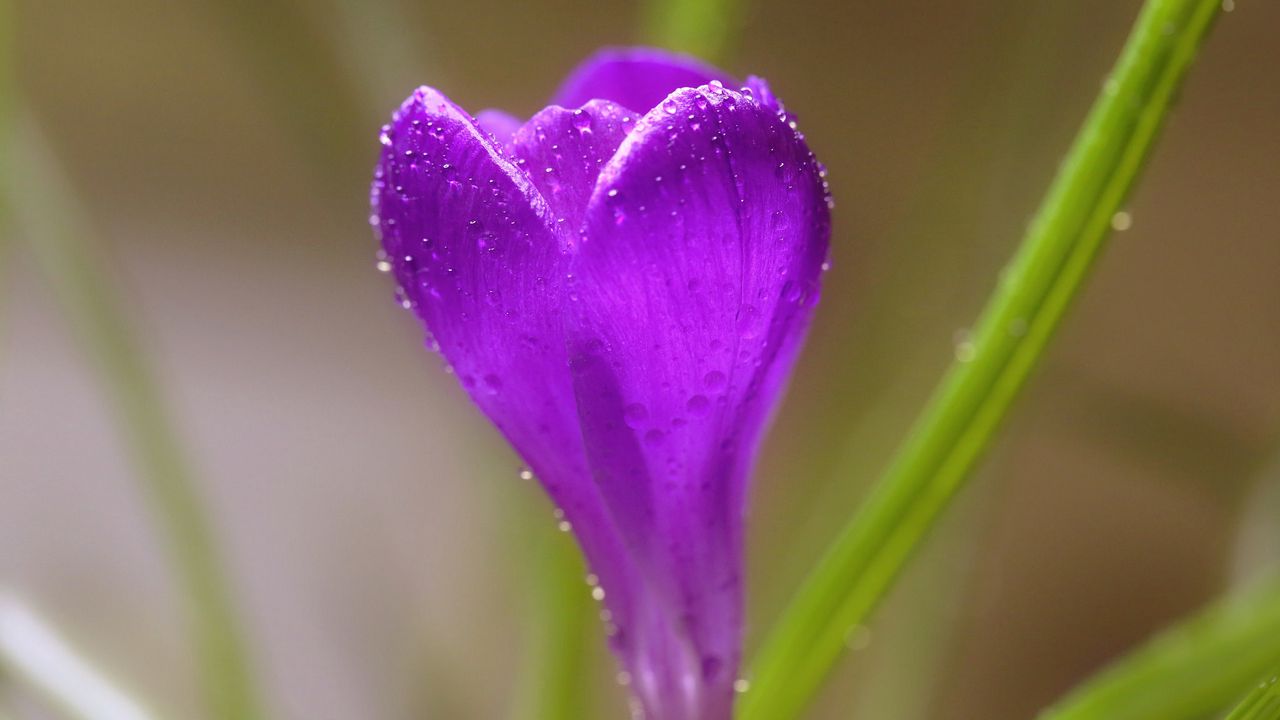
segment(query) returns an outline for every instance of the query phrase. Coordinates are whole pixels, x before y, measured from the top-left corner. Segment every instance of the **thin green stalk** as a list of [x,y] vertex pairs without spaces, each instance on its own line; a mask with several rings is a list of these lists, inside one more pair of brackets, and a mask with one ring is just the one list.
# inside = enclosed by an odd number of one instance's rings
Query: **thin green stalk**
[[14,162],[4,173],[3,194],[13,209],[27,245],[50,284],[87,356],[95,363],[121,429],[125,435],[181,585],[208,698],[211,716],[220,720],[255,720],[263,716],[249,669],[247,653],[232,606],[231,593],[218,558],[210,524],[202,508],[194,478],[168,416],[162,396],[117,293],[104,271],[110,265],[92,234],[73,193],[35,123],[26,118],[15,129]]
[[[14,82],[14,71],[16,55],[13,6],[8,0],[0,0],[0,172],[11,166],[13,137],[12,124],[15,97]],[[12,234],[12,223],[11,212],[4,194],[0,192],[0,311],[5,307],[8,265],[10,251],[8,239]],[[0,313],[0,331],[3,331],[4,314]],[[3,341],[0,335],[0,349],[3,349]]]
[[1263,588],[1220,602],[1167,630],[1091,678],[1039,716],[1038,720],[1198,720],[1223,710],[1280,660],[1280,584],[1273,582]]
[[653,0],[644,4],[644,36],[652,42],[714,62],[722,61],[737,27],[737,20],[741,13],[739,6],[745,4],[746,0]]
[[740,703],[742,720],[785,720],[801,713],[842,653],[848,631],[862,624],[978,461],[1079,290],[1105,240],[1112,219],[1134,183],[1189,66],[1219,8],[1219,0],[1148,0],[1120,57],[1011,263],[1007,266],[970,339],[956,346],[956,360],[897,455],[865,504],[842,531],[766,639],[752,669],[751,688]]
[[1234,709],[1224,720],[1280,720],[1280,685],[1277,681],[1277,677],[1273,674],[1269,679],[1258,684]]
[[587,717],[586,706],[587,695],[583,680],[586,673],[586,640],[592,614],[590,590],[584,580],[586,572],[581,554],[569,534],[552,530],[544,527],[548,536],[533,549],[536,554],[529,583],[531,588],[528,658],[523,666],[523,686],[518,693],[513,715],[518,720],[568,720]]
[[66,641],[39,616],[13,599],[0,597],[0,669],[11,671],[15,678],[22,679],[62,713],[76,720],[154,720],[155,716],[121,689]]

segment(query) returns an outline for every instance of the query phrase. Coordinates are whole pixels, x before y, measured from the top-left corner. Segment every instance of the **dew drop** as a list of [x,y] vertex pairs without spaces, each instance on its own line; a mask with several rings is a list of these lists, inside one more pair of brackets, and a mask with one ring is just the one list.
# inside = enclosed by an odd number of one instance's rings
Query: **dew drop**
[[501,391],[503,384],[501,378],[494,374],[487,374],[481,379],[485,390],[491,395],[496,395]]
[[569,532],[572,528],[571,523],[566,519],[563,510],[559,508],[555,508],[553,514],[557,521],[557,527],[560,532]]
[[1130,213],[1122,210],[1115,213],[1111,219],[1110,225],[1114,231],[1121,232],[1128,230],[1132,225],[1132,217]]
[[727,379],[724,373],[719,371],[714,370],[705,374],[703,378],[704,386],[713,391],[721,389],[725,386]]
[[977,352],[977,347],[969,335],[968,331],[961,331],[956,334],[956,338],[954,348],[954,355],[956,362],[965,363],[971,362],[976,356]]
[[623,411],[623,419],[629,427],[636,428],[640,427],[649,417],[648,409],[645,405],[638,403],[633,403],[626,406]]
[[746,339],[754,339],[759,333],[759,325],[760,315],[758,309],[753,305],[745,305],[740,309],[737,320],[738,329],[741,336]]
[[677,113],[678,109],[678,103],[673,99],[668,98],[663,104],[664,111],[668,114],[673,115]]
[[872,638],[872,633],[870,629],[864,625],[856,625],[847,632],[845,640],[845,643],[848,648],[855,651],[863,650],[871,644]]
[[744,678],[739,678],[733,682],[733,688],[736,693],[741,694],[746,693],[750,688],[750,682]]
[[534,473],[528,468],[521,468],[518,473],[519,479],[525,481],[532,481],[534,478]]
[[686,404],[687,411],[696,416],[706,415],[710,408],[710,401],[705,395],[697,394],[689,398]]
[[612,211],[614,216],[615,224],[620,225],[626,220],[626,214],[622,204],[623,200],[618,190],[615,188],[609,190],[606,194],[606,204]]

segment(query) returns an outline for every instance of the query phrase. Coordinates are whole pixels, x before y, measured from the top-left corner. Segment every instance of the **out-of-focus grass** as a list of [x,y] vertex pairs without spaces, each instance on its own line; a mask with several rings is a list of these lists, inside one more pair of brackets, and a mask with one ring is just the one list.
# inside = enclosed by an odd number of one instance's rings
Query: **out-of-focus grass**
[[[0,173],[12,166],[12,146],[15,141],[12,121],[16,94],[14,72],[14,21],[11,0],[0,0]],[[0,363],[6,345],[3,340],[5,300],[9,295],[5,291],[7,287],[9,240],[13,229],[10,209],[4,193],[0,193]]]
[[157,720],[152,712],[122,690],[96,667],[89,662],[41,617],[14,598],[0,596],[0,683],[4,680],[3,671],[10,670],[46,700],[48,704],[74,720]]
[[587,670],[588,634],[600,632],[600,623],[594,622],[588,586],[584,580],[587,572],[579,549],[571,536],[555,528],[540,515],[524,534],[535,539],[523,545],[532,557],[524,572],[522,580],[530,589],[526,597],[529,616],[524,640],[526,647],[522,669],[521,685],[514,696],[512,717],[516,720],[549,720],[590,717],[587,709],[591,695]]
[[250,65],[281,124],[296,142],[304,160],[312,165],[317,178],[336,195],[339,190],[332,184],[350,176],[352,170],[371,163],[368,150],[355,140],[368,135],[363,119],[372,117],[375,111],[367,104],[363,85],[353,83],[351,74],[344,69],[334,46],[324,35],[314,14],[301,5],[283,0],[213,0],[213,14],[241,58]]
[[4,169],[2,193],[18,220],[28,248],[52,288],[87,357],[97,368],[103,389],[112,404],[158,526],[181,587],[212,717],[252,720],[263,716],[246,644],[233,609],[233,595],[221,566],[210,520],[205,516],[196,479],[146,357],[145,344],[137,338],[123,303],[109,279],[110,262],[102,252],[72,190],[33,119],[23,118],[16,130],[13,163]]
[[642,41],[664,46],[678,51],[695,55],[711,62],[723,62],[735,41],[735,37],[742,24],[749,0],[650,0],[642,6],[646,9],[640,23],[644,29]]
[[[1245,497],[1240,531],[1235,550],[1233,574],[1236,581],[1240,582],[1263,573],[1280,573],[1280,448],[1276,448],[1260,465],[1254,490]],[[1280,431],[1274,435],[1280,439]]]

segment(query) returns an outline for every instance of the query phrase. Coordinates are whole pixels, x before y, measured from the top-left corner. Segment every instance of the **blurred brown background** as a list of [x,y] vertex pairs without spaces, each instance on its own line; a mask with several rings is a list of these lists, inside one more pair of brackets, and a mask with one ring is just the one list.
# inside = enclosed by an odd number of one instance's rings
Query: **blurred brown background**
[[[572,66],[598,46],[639,40],[640,6],[614,1],[263,0],[23,0],[16,9],[19,83],[115,262],[103,270],[121,281],[215,516],[273,708],[287,719],[506,718],[521,664],[528,535],[552,531],[548,505],[515,475],[519,463],[426,351],[412,318],[394,308],[387,279],[374,271],[366,192],[379,123],[415,84],[433,84],[473,111],[493,105],[531,114]],[[854,651],[813,714],[813,718],[1024,719],[1126,647],[1276,558],[1280,446],[1280,99],[1279,3],[1238,0],[1213,33],[1131,205],[1132,228],[1120,233],[979,476]],[[992,285],[1120,46],[1139,1],[976,0],[968,3],[745,0],[726,66],[769,77],[828,166],[837,201],[835,254],[816,328],[757,475],[752,531],[751,646],[884,463]],[[0,350],[0,585],[41,608],[87,651],[171,718],[196,718],[196,684],[169,572],[104,396],[31,259],[8,242]],[[584,684],[601,718],[623,716],[610,662],[598,662]]]

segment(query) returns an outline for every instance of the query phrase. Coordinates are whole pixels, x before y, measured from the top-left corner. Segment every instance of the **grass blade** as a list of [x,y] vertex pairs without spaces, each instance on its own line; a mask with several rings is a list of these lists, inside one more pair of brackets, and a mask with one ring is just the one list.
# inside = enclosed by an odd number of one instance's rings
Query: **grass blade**
[[1262,682],[1247,695],[1224,720],[1280,720],[1280,686],[1274,674],[1269,679]]
[[1039,716],[1038,720],[1200,720],[1226,707],[1267,671],[1280,663],[1280,583],[1272,583],[1263,588],[1220,603],[1165,631],[1145,645],[1116,662]]
[[741,14],[740,5],[745,4],[746,0],[652,0],[644,5],[643,24],[645,28],[644,36],[651,42],[682,52],[694,55],[711,62],[723,62],[731,40],[739,26],[738,19]]
[[116,686],[102,673],[80,655],[37,615],[13,599],[0,597],[0,666],[25,680],[67,716],[81,720],[156,720],[154,716]]
[[207,693],[211,716],[219,719],[256,720],[262,715],[245,648],[232,606],[231,593],[218,558],[210,524],[203,511],[192,472],[166,412],[161,393],[116,292],[101,270],[109,265],[93,239],[79,205],[37,126],[27,117],[14,128],[13,163],[4,170],[0,192],[11,207],[34,258],[50,284],[87,356],[95,365],[133,457],[148,500],[156,516],[182,590]]
[[567,720],[586,717],[588,694],[584,681],[586,673],[586,644],[589,626],[593,624],[590,590],[584,582],[586,571],[582,556],[571,535],[546,527],[529,530],[543,535],[533,550],[536,554],[528,581],[531,587],[528,660],[523,664],[522,684],[513,714],[516,720]]
[[801,713],[843,651],[848,630],[862,624],[978,461],[1017,394],[1021,390],[1100,252],[1113,218],[1136,179],[1187,70],[1219,9],[1219,0],[1147,0],[1118,61],[1010,264],[983,312],[970,339],[956,346],[956,360],[870,498],[842,531],[767,638],[754,663],[750,690],[741,700],[741,720],[785,720]]

